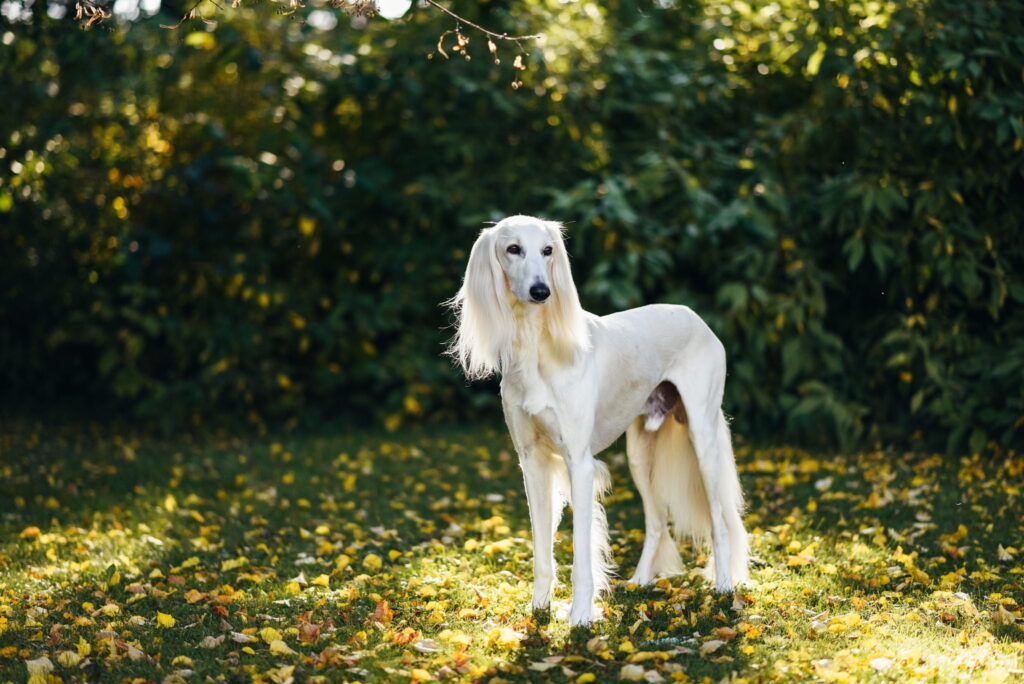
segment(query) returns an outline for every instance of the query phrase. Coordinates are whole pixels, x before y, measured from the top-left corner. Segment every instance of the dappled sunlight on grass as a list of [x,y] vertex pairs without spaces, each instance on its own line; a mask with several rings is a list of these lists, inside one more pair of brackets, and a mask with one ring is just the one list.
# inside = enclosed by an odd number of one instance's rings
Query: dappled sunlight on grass
[[[0,679],[23,680],[31,673],[61,677],[187,679],[230,674],[273,681],[319,677],[331,680],[523,679],[564,681],[750,679],[1001,681],[1019,675],[1022,654],[1021,517],[1016,505],[1024,474],[1024,461],[1018,453],[998,454],[990,460],[882,453],[812,455],[795,449],[737,449],[756,561],[752,583],[733,596],[716,596],[698,577],[705,553],[683,545],[685,574],[642,588],[619,581],[599,605],[604,618],[591,629],[570,629],[558,610],[570,599],[571,536],[563,530],[556,539],[559,578],[552,613],[530,612],[532,550],[520,471],[503,431],[487,430],[380,437],[364,435],[292,437],[258,443],[232,439],[169,443],[57,434],[41,439],[25,430],[4,438],[6,460],[1,501]],[[606,454],[616,484],[607,502],[613,554],[622,576],[629,576],[643,543],[641,511],[620,449]]]

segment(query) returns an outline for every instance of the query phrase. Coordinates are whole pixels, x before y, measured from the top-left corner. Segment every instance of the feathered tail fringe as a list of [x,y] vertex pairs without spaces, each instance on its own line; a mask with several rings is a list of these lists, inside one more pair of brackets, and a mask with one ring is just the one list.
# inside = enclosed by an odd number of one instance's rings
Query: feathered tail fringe
[[[681,571],[681,562],[674,544],[686,538],[691,539],[697,548],[710,546],[712,535],[711,510],[697,455],[692,444],[687,426],[667,418],[651,438],[650,448],[654,451],[651,482],[656,501],[667,509],[673,528],[674,542],[666,535],[661,539],[652,568],[656,576],[672,575]],[[721,502],[730,541],[731,569],[734,583],[744,583],[748,577],[748,539],[742,523],[743,499],[734,459],[728,425],[724,415],[720,411],[717,437],[719,453],[711,466],[717,468],[718,490],[715,494]],[[710,580],[714,577],[714,557],[703,571]]]

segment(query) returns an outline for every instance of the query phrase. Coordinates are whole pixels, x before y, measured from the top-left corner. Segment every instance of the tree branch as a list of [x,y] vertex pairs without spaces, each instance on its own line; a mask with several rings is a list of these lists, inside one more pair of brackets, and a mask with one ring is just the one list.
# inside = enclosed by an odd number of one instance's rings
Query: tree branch
[[506,33],[502,34],[495,33],[458,15],[447,8],[432,0],[425,0],[426,3],[456,19],[458,21],[477,30],[494,39],[510,41],[518,43],[524,40],[533,40],[541,38],[544,34],[535,34],[519,36],[510,36]]
[[194,14],[198,8],[205,0],[197,0],[184,14],[177,24],[173,25],[169,25],[159,24],[160,28],[169,29],[177,29],[188,20],[194,18]]

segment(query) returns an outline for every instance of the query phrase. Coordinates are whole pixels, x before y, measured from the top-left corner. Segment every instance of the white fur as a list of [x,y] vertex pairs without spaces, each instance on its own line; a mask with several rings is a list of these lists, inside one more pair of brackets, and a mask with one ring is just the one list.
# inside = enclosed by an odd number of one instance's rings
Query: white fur
[[[500,372],[503,410],[523,469],[534,540],[534,609],[549,608],[555,577],[553,539],[565,501],[573,503],[573,599],[569,618],[574,626],[592,621],[594,596],[608,588],[610,557],[606,519],[599,499],[608,486],[608,468],[593,457],[626,432],[630,468],[644,504],[646,534],[644,547],[632,581],[643,584],[682,570],[676,541],[685,534],[698,543],[710,541],[713,553],[705,572],[718,591],[727,592],[747,578],[747,536],[741,520],[743,501],[727,425],[721,406],[726,369],[724,348],[706,324],[687,306],[651,305],[598,318],[581,308],[558,223],[514,215],[483,231],[472,248],[462,289],[449,303],[458,315],[458,328],[449,350],[471,380]],[[682,400],[670,415],[654,397],[669,382]],[[552,294],[545,302],[535,302],[530,289],[539,284],[547,286]]]

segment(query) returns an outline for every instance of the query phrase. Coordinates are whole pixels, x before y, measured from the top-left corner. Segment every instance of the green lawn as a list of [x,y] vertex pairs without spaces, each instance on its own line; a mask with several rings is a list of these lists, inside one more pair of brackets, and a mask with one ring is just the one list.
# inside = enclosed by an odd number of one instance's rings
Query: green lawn
[[[70,432],[9,429],[0,438],[0,680],[95,679],[204,680],[207,676],[282,682],[316,680],[549,680],[558,681],[775,679],[977,681],[1020,680],[1024,648],[1022,575],[1024,571],[1024,455],[1012,453],[981,459],[895,453],[813,454],[793,449],[737,449],[756,564],[752,584],[733,597],[718,597],[693,573],[642,589],[619,582],[604,602],[606,618],[591,630],[568,630],[563,617],[530,614],[531,546],[520,472],[503,427],[458,432],[286,437],[278,440],[139,441],[85,429]],[[620,574],[628,577],[642,546],[642,515],[620,445],[605,454],[616,486],[606,502]],[[561,579],[567,582],[571,543],[566,519],[557,545]],[[694,569],[707,559],[684,546],[684,561]],[[564,581],[556,593],[561,606],[569,596]]]

